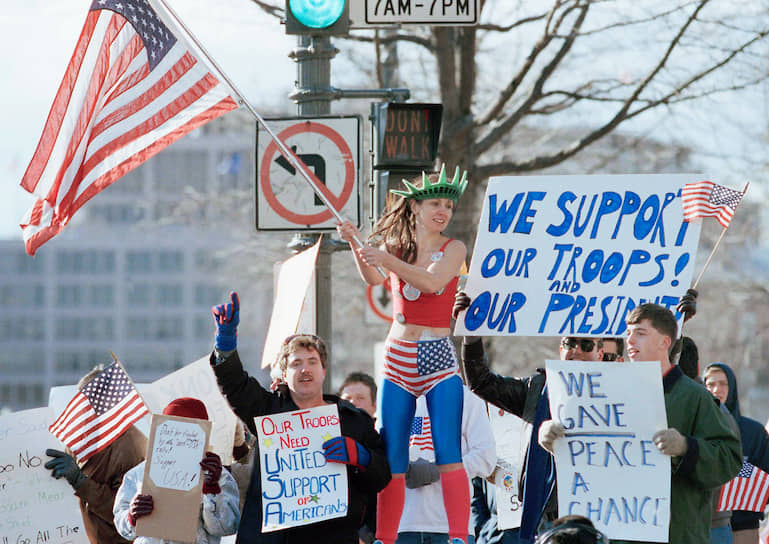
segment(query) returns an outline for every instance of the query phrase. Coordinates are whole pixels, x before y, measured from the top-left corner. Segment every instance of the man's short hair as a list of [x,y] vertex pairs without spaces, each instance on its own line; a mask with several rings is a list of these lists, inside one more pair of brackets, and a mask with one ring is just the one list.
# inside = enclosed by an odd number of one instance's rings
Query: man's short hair
[[608,544],[609,542],[605,535],[595,528],[591,520],[583,516],[575,515],[567,515],[555,520],[551,528],[537,536],[534,544]]
[[281,371],[286,371],[290,354],[300,349],[312,349],[318,352],[323,368],[326,368],[327,364],[328,351],[325,343],[320,337],[310,334],[296,334],[288,337],[284,340],[281,346],[277,361]]
[[341,395],[346,386],[355,383],[361,383],[370,389],[372,401],[376,401],[377,395],[377,386],[373,377],[363,372],[356,371],[349,374],[345,379],[339,388],[338,394]]
[[605,348],[605,341],[612,341],[616,343],[617,349],[617,355],[622,356],[624,352],[624,338],[620,337],[606,337],[602,339]]
[[678,329],[677,323],[673,314],[670,310],[660,305],[652,303],[645,303],[638,306],[631,311],[627,318],[626,323],[635,325],[640,323],[643,319],[648,319],[653,327],[662,334],[670,337],[672,343],[676,341]]

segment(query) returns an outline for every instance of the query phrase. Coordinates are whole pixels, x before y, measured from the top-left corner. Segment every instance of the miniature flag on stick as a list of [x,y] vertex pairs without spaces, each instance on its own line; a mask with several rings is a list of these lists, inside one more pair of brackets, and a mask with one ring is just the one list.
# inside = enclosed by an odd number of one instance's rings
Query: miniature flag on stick
[[163,6],[153,0],[93,0],[74,52],[55,98],[36,150],[20,185],[38,198],[21,223],[27,253],[33,255],[40,246],[62,230],[76,211],[90,199],[122,176],[189,132],[238,106],[233,97],[235,93],[218,72],[209,68],[196,53],[183,29],[177,27]]
[[724,228],[728,228],[734,213],[742,198],[745,193],[707,181],[686,184],[683,188],[681,194],[685,221],[689,221],[701,217],[715,217]]
[[736,477],[722,486],[717,511],[740,510],[744,511],[763,512],[769,498],[769,474],[761,470],[745,460],[742,468]]
[[149,411],[132,382],[118,361],[116,360],[87,384],[76,394],[59,417],[49,426],[49,431],[67,446],[81,463],[108,446]]

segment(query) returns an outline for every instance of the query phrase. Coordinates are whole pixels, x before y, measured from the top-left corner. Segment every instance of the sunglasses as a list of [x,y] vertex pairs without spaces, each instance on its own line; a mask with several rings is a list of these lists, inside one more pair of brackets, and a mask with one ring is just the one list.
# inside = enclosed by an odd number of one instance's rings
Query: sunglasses
[[566,338],[561,341],[561,347],[567,350],[573,349],[578,346],[584,352],[592,352],[596,344],[594,340],[583,338]]

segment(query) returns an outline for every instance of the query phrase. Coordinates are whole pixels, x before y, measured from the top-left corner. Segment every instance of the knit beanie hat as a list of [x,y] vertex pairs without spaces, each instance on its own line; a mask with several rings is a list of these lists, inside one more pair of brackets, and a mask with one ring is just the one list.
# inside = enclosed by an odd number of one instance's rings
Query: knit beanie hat
[[208,420],[208,416],[206,408],[203,402],[197,399],[189,397],[181,397],[170,402],[163,411],[163,415],[170,415],[191,418]]

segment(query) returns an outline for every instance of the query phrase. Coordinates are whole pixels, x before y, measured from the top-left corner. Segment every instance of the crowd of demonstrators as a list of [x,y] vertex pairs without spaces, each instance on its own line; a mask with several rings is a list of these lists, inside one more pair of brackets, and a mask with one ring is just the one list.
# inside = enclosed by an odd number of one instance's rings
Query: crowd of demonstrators
[[374,428],[373,419],[363,411],[334,395],[323,395],[323,388],[327,364],[327,349],[323,340],[313,335],[294,334],[283,341],[278,358],[283,384],[287,387],[269,391],[244,370],[237,351],[237,327],[239,323],[239,298],[232,292],[230,302],[213,308],[217,330],[215,346],[210,359],[219,386],[235,413],[247,426],[251,433],[255,434],[254,417],[336,404],[339,412],[341,436],[330,439],[323,444],[326,461],[347,464],[348,486],[348,510],[345,516],[316,523],[270,532],[262,532],[262,503],[260,454],[255,454],[251,481],[247,490],[237,540],[239,544],[260,543],[303,544],[307,542],[337,542],[341,544],[357,544],[359,527],[367,509],[367,497],[385,487],[390,479],[390,472],[382,440]]
[[[704,372],[704,385],[729,411],[737,423],[741,442],[743,459],[747,463],[769,473],[769,434],[764,427],[757,421],[742,415],[740,411],[737,381],[734,373],[730,366],[723,363],[717,362],[709,365]],[[734,544],[754,544],[758,541],[759,523],[764,517],[763,511],[759,512],[741,510],[734,510],[731,514],[731,527]]]
[[[442,491],[439,471],[436,465],[431,433],[432,427],[424,396],[417,399],[417,405],[411,430],[409,464],[405,479],[406,486],[404,511],[399,526],[397,544],[420,544],[435,543],[445,544],[449,538],[449,522],[442,504]],[[461,428],[462,438],[462,461],[469,478],[489,476],[495,467],[497,458],[493,433],[484,402],[464,386],[463,391],[464,398]],[[474,526],[468,525],[468,542],[474,541]],[[473,483],[467,481],[469,491]]]
[[[144,461],[147,442],[145,435],[137,428],[132,426],[108,446],[90,457],[82,464],[78,463],[72,454],[54,449],[47,449],[45,454],[53,458],[44,464],[54,478],[65,478],[72,487],[78,500],[86,533],[90,542],[104,544],[124,543],[128,542],[118,533],[113,520],[113,505],[124,476],[129,470]],[[98,365],[82,378],[77,385],[79,391],[105,370],[103,365]]]
[[392,480],[377,498],[377,539],[384,544],[395,544],[405,498],[405,475],[408,469],[409,431],[415,411],[416,398],[425,395],[431,422],[436,461],[440,475],[443,503],[449,523],[448,533],[453,543],[466,543],[468,534],[470,495],[461,453],[462,383],[458,370],[458,360],[450,337],[451,311],[460,273],[467,251],[464,244],[443,234],[450,222],[457,200],[468,184],[464,175],[460,178],[458,169],[450,182],[443,168],[439,174],[423,174],[420,186],[406,181],[406,191],[394,191],[369,240],[373,246],[356,247],[360,236],[356,227],[347,220],[336,227],[342,239],[350,243],[355,264],[363,280],[373,286],[384,282],[384,271],[388,271],[393,301],[394,320],[385,343],[385,357],[380,392],[380,427],[392,473]]
[[[223,468],[221,460],[218,455],[212,452],[206,452],[200,463],[203,473],[202,495],[195,544],[218,544],[222,536],[234,534],[237,529],[240,517],[239,506],[239,495],[237,485],[231,474]],[[152,537],[136,536],[136,523],[139,518],[152,515],[155,506],[152,495],[142,492],[142,482],[145,470],[144,460],[125,474],[116,495],[113,508],[114,524],[121,536],[138,544],[162,544],[167,541]],[[203,420],[208,420],[207,410],[203,402],[192,397],[182,397],[172,401],[163,409],[163,414]]]

